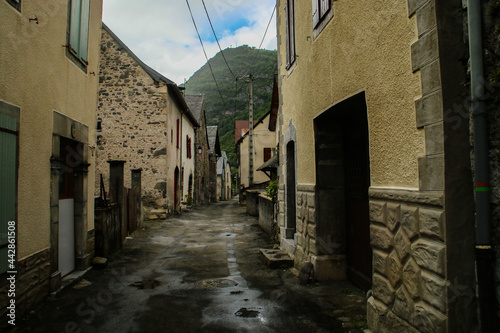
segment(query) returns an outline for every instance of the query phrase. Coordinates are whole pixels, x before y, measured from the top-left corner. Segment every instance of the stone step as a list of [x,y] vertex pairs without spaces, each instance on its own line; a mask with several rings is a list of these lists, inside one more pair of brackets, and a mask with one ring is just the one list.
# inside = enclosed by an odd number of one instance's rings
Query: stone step
[[259,249],[265,264],[271,268],[289,268],[294,266],[294,262],[287,253],[281,250],[275,249]]

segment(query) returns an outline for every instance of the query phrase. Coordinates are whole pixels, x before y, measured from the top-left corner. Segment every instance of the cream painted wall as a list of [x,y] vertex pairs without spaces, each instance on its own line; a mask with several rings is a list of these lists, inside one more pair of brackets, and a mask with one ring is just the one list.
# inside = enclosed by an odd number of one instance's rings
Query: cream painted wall
[[[276,138],[275,133],[268,130],[270,116],[269,113],[263,120],[263,122],[258,124],[254,129],[253,133],[254,145],[253,144],[254,150],[254,184],[262,183],[270,180],[268,176],[262,171],[257,171],[257,169],[264,164],[264,148],[276,148]],[[240,143],[240,164],[239,168],[240,176],[240,184],[244,184],[245,188],[249,186],[249,146],[248,148],[249,139],[247,135]]]
[[[177,148],[177,120],[181,118],[181,112],[178,106],[170,94],[165,94],[168,89],[165,85],[161,90],[163,91],[167,102],[166,115],[167,113],[167,121],[166,125],[167,129],[167,164],[166,168],[167,182],[167,208],[172,211],[174,203],[174,176],[176,167],[179,167],[179,176],[181,171],[180,160],[181,146],[181,142],[179,142],[179,148]],[[180,139],[182,135],[179,133]],[[180,195],[179,198],[181,201]]]
[[297,130],[297,167],[299,184],[315,184],[315,153],[313,119],[334,105],[360,92],[365,91],[367,101],[370,143],[371,186],[418,188],[418,157],[425,155],[424,131],[416,129],[414,100],[421,96],[420,73],[412,74],[410,46],[417,38],[417,24],[415,16],[409,19],[406,1],[385,1],[339,0],[333,2],[334,16],[318,36],[313,38],[311,1],[295,1],[296,43],[297,60],[290,70],[286,70],[285,5],[285,0],[279,0],[278,40],[283,120],[282,134],[286,133],[290,118]]
[[[182,162],[184,170],[183,190],[182,197],[182,201],[186,201],[186,196],[189,192],[189,176],[192,175],[192,191],[191,195],[193,196],[195,181],[195,160],[197,152],[196,148],[195,135],[195,131],[192,123],[191,123],[186,115],[183,115],[182,126],[183,130],[182,131]],[[189,136],[191,139],[191,153],[192,158],[190,159],[187,158],[187,140],[186,136]]]
[[[98,75],[86,74],[68,58],[62,45],[66,44],[68,0],[41,0],[37,1],[22,1],[21,14],[5,1],[0,1],[0,68],[0,100],[20,107],[19,165],[18,186],[18,248],[19,260],[50,247],[50,161],[52,150],[53,111],[57,111],[89,127],[89,146],[95,147],[95,136],[98,82]],[[91,1],[90,24],[88,55],[88,72],[99,73],[99,49],[102,0]],[[94,211],[93,201],[94,185],[93,181],[95,158],[89,148],[89,172],[87,208],[88,230],[93,229]],[[28,20],[36,15],[39,21],[38,25]]]

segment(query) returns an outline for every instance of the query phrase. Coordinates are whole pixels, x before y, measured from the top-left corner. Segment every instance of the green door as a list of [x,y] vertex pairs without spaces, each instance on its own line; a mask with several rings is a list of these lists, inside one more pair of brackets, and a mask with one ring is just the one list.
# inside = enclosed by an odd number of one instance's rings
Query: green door
[[14,268],[8,266],[8,241],[9,221],[15,221],[16,217],[16,211],[17,161],[17,119],[4,114],[0,113],[0,274]]

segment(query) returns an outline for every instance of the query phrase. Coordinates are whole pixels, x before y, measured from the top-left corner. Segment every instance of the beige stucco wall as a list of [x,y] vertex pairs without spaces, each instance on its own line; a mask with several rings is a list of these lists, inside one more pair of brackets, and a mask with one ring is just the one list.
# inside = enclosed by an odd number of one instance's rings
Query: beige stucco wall
[[[186,196],[189,192],[189,176],[192,175],[192,187],[191,196],[193,196],[194,187],[195,183],[195,160],[197,152],[195,138],[195,130],[193,125],[185,114],[182,117],[182,163],[184,170],[182,201],[186,201]],[[187,158],[187,136],[191,137],[191,159]]]
[[[270,180],[268,176],[262,171],[257,171],[258,168],[264,164],[264,148],[276,148],[276,139],[275,132],[269,131],[268,127],[269,125],[270,115],[267,115],[254,129],[253,134],[254,146],[254,157],[253,161],[254,171],[254,184],[262,183]],[[240,184],[244,184],[247,188],[249,184],[249,149],[248,145],[249,139],[248,135],[240,142],[240,164],[239,168],[240,176]]]
[[285,0],[279,0],[279,64],[282,83],[281,90],[283,116],[281,132],[286,133],[290,118],[297,130],[297,171],[299,184],[315,184],[315,153],[313,119],[334,105],[362,91],[366,91],[370,142],[371,186],[418,188],[418,157],[425,154],[424,131],[416,129],[414,100],[421,96],[420,73],[412,74],[410,47],[417,38],[417,24],[415,16],[409,19],[406,1],[381,1],[341,0],[333,2],[334,16],[317,38],[313,38],[311,1],[295,1],[296,39],[297,60],[290,70],[286,70],[285,39]]
[[[179,170],[179,176],[181,171],[180,161],[181,155],[181,151],[182,139],[179,143],[179,148],[177,148],[176,134],[177,132],[177,119],[181,119],[181,110],[173,98],[167,98],[167,111],[166,109],[167,117],[167,121],[166,125],[167,129],[167,161],[166,165],[167,193],[167,208],[171,214],[174,204],[174,177],[176,166]],[[160,89],[164,92],[164,96],[167,92],[167,87],[165,86]],[[179,200],[182,200],[181,195],[179,195]],[[180,139],[183,136],[179,133]],[[180,183],[179,188],[180,190]]]
[[[52,150],[53,111],[56,111],[89,127],[89,146],[95,147],[95,131],[98,83],[98,76],[85,73],[66,56],[66,49],[61,46],[66,44],[68,0],[41,0],[39,1],[23,1],[21,14],[5,1],[0,1],[0,51],[0,100],[20,107],[19,162],[18,187],[18,260],[50,247],[50,161]],[[99,44],[102,1],[91,1],[89,46],[88,50],[88,72],[99,73]],[[94,186],[93,179],[95,158],[89,148],[89,174],[87,206],[88,230],[93,229],[94,211],[93,202]],[[38,25],[28,20],[36,15],[39,21]]]

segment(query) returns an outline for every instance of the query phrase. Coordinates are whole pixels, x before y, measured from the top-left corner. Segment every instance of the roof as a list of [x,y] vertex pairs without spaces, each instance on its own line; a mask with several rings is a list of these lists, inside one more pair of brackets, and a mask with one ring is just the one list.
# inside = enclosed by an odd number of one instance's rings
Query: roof
[[277,154],[276,154],[267,161],[261,166],[256,170],[259,171],[271,171],[277,169],[279,165],[279,159]]
[[101,27],[114,39],[121,49],[125,50],[143,69],[153,80],[157,84],[163,83],[167,85],[169,91],[173,97],[175,101],[181,110],[181,112],[185,113],[188,118],[194,127],[199,127],[197,120],[192,114],[186,102],[182,93],[179,88],[175,83],[147,65],[136,55],[132,51],[117,35],[113,33],[111,29],[103,22]]
[[[247,120],[236,120],[235,123],[235,143],[237,143],[242,136],[249,131],[249,121]],[[258,122],[256,121],[258,120],[254,121],[254,125]]]
[[188,106],[190,110],[193,115],[198,121],[199,122],[201,121],[200,117],[203,109],[204,99],[204,95],[202,94],[187,94],[189,95],[185,95],[185,99]]
[[218,135],[218,127],[216,126],[207,126],[207,133],[210,153],[214,153],[218,156],[222,155],[221,154],[220,145]]
[[221,157],[218,158],[217,163],[217,173],[218,175],[223,173],[224,171],[224,167],[227,161],[227,156],[225,151],[222,151],[221,153]]
[[[264,119],[268,116],[270,115],[271,111],[269,111],[261,117],[258,121],[254,122],[254,128],[258,126],[259,124],[263,123]],[[236,143],[237,145],[241,143],[245,137],[247,137],[249,132],[247,127],[247,132],[243,135],[241,137]]]

